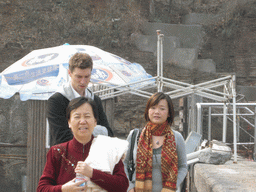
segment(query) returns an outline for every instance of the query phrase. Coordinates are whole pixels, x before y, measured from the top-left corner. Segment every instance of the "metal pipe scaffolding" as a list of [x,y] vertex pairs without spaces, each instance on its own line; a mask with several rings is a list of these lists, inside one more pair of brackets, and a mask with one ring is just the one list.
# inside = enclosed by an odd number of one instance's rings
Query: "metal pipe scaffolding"
[[[224,103],[197,103],[197,110],[202,110],[203,105],[204,106],[211,107],[217,107],[222,106],[224,110],[223,114],[221,113],[217,114],[213,114],[209,112],[209,116],[224,116],[222,117],[228,119],[233,122],[233,136],[234,154],[234,163],[237,163],[237,145],[240,143],[237,143],[237,128],[242,128],[238,125],[237,127],[236,116],[238,116],[239,115],[241,119],[245,121],[250,125],[254,127],[254,136],[251,136],[253,135],[247,133],[248,135],[254,139],[254,144],[255,148],[254,155],[254,159],[256,162],[256,140],[255,142],[256,136],[256,103],[236,103],[234,88],[233,89],[233,102],[229,104],[232,108],[233,112],[229,114],[226,114],[228,110],[224,109],[228,106]],[[253,115],[255,116],[255,120],[254,124],[245,119],[242,115]],[[224,131],[225,128],[226,130],[226,125],[227,121],[225,120],[224,119],[223,124],[223,142],[226,142],[226,131]],[[242,109],[242,107],[246,110],[250,112],[251,113],[241,113],[243,112],[237,113],[236,110],[237,108],[240,109],[238,108]],[[255,107],[255,111],[254,112],[250,110],[247,106],[253,106]],[[233,117],[233,121],[228,117],[226,116],[228,115],[232,115]],[[198,115],[202,114],[201,113],[198,112]],[[200,125],[197,126],[200,127]]]
[[233,135],[234,151],[234,163],[237,163],[237,133],[236,118],[236,97],[235,82],[236,78],[235,80],[235,76],[233,76],[232,81],[233,79],[232,84],[232,88],[233,104]]
[[162,91],[163,85],[163,78],[162,80],[163,74],[163,39],[164,35],[162,33],[161,35],[161,30],[157,30],[157,34],[158,38],[157,43],[157,78],[158,76],[157,80],[158,82],[157,81],[158,88],[157,86],[158,92]]
[[160,54],[161,56],[160,50],[161,52],[160,47],[160,34],[161,30],[157,30],[157,89],[159,93],[160,89],[159,79],[160,75]]
[[[197,131],[202,134],[201,117],[201,105],[197,105],[196,102],[195,97],[198,96],[220,102],[225,106],[223,112],[224,116],[227,117],[227,106],[232,105],[231,100],[233,98],[233,106],[234,130],[234,134],[236,134],[236,106],[235,75],[230,75],[209,81],[204,82],[196,84],[195,85],[163,77],[163,39],[164,35],[161,34],[161,30],[157,30],[157,76],[147,79],[139,81],[134,81],[131,83],[119,86],[105,82],[101,81],[99,82],[104,83],[105,88],[103,89],[95,90],[94,93],[99,95],[103,99],[113,98],[119,96],[123,94],[129,93],[147,98],[154,94],[147,90],[157,90],[158,92],[163,91],[163,88],[165,88],[165,93],[169,95],[173,99],[174,99],[191,95],[191,103],[189,113],[189,131]],[[223,133],[223,141],[226,142],[226,118],[224,118]],[[234,136],[235,163],[237,161],[236,152],[236,139]],[[196,104],[199,109],[198,113],[198,118],[196,118]],[[221,87],[224,87],[223,92],[219,91]],[[211,136],[209,134],[209,139]]]

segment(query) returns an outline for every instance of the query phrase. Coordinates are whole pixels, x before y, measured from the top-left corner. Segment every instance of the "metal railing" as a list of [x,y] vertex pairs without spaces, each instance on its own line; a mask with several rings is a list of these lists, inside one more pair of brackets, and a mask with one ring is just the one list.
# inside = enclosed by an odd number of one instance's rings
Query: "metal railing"
[[[197,103],[197,132],[200,133],[202,132],[202,126],[203,122],[202,113],[202,107],[208,107],[208,140],[211,140],[211,117],[214,116],[222,116],[223,118],[223,127],[222,140],[225,144],[226,143],[227,131],[227,120],[230,120],[233,124],[233,134],[234,156],[234,161],[236,164],[237,160],[237,146],[239,143],[237,142],[238,138],[238,130],[243,128],[238,124],[237,123],[237,118],[240,117],[247,123],[251,126],[254,127],[254,136],[250,134],[247,131],[247,133],[250,137],[254,139],[254,160],[256,160],[256,144],[255,140],[256,136],[256,103],[238,103],[232,102],[234,103],[227,104],[230,106],[229,109],[232,110],[232,113],[228,113],[227,107],[226,103]],[[223,111],[223,113],[212,113],[212,108],[221,108]],[[247,119],[243,116],[254,116],[254,123],[252,123]],[[249,108],[249,106],[254,107],[254,111]],[[230,116],[234,117],[232,118],[228,117]],[[240,110],[243,109],[243,111]]]

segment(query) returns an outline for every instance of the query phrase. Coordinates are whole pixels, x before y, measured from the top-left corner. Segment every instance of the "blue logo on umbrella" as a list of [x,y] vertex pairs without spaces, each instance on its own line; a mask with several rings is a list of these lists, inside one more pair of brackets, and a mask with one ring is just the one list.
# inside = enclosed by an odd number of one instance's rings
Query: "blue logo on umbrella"
[[46,54],[35,57],[31,59],[30,59],[23,64],[25,65],[35,65],[45,63],[56,58],[56,56],[57,58],[59,54],[57,53],[48,53],[50,54]]
[[50,65],[52,66],[47,66],[31,69],[26,70],[22,71],[5,74],[4,76],[6,79],[8,84],[11,85],[19,85],[28,83],[40,78],[54,76],[58,76],[59,72],[59,65]]
[[107,81],[111,79],[113,77],[112,73],[106,70],[100,69],[94,69],[92,70],[91,81],[94,82]]

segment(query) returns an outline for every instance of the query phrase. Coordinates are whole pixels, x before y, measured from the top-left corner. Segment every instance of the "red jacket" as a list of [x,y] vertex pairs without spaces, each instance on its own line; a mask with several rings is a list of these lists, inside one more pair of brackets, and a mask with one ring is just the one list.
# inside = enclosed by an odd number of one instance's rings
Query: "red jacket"
[[[74,138],[70,141],[60,144],[51,147],[47,155],[47,161],[43,173],[41,177],[37,188],[37,192],[61,192],[61,186],[76,177],[74,170],[76,166],[78,161],[84,161],[87,157],[91,146],[93,135],[91,141],[85,145],[81,144]],[[108,174],[103,172],[99,170],[93,169],[93,176],[90,180],[104,189],[110,192],[126,192],[128,187],[128,180],[124,171],[124,166],[121,160],[116,165],[113,171],[113,175]]]

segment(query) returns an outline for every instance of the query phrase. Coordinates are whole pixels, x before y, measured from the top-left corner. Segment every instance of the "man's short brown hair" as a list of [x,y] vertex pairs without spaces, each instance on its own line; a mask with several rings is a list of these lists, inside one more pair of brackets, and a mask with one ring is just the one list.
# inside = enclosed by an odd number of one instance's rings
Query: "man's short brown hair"
[[75,54],[70,58],[69,63],[69,69],[71,72],[72,73],[75,68],[86,69],[86,68],[90,68],[92,71],[93,66],[93,62],[91,56],[86,53],[77,53]]

